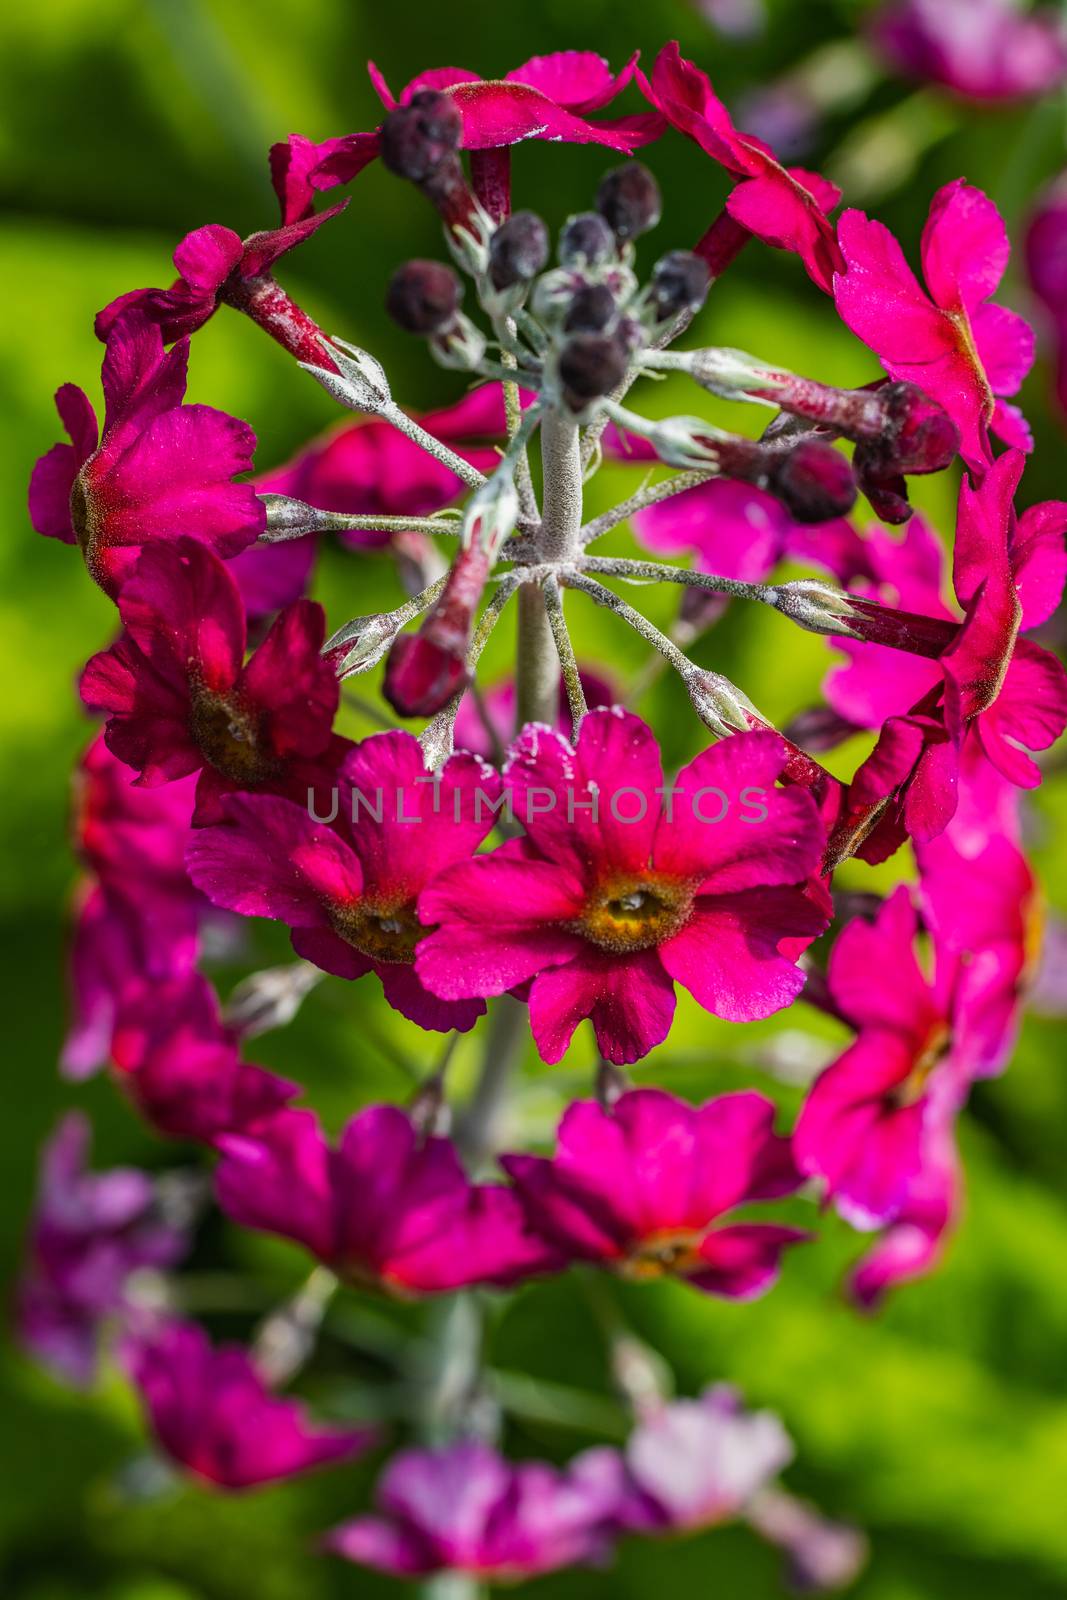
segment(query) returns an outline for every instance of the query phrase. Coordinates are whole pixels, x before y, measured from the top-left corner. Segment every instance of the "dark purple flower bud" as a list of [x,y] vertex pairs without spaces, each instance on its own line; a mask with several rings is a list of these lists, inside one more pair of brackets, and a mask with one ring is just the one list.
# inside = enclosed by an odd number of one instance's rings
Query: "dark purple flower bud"
[[431,716],[444,707],[455,693],[467,685],[470,679],[464,652],[454,650],[423,633],[400,635],[390,649],[382,689],[384,699],[402,716]]
[[629,365],[627,348],[617,339],[608,335],[578,333],[569,338],[560,352],[558,369],[565,403],[574,412],[582,411],[593,400],[610,393],[625,377]]
[[530,281],[542,271],[548,261],[549,241],[547,229],[542,219],[532,211],[518,211],[496,228],[489,242],[489,275],[494,287],[499,291]]
[[707,263],[693,252],[677,250],[663,256],[653,269],[650,286],[652,303],[658,321],[668,321],[686,311],[696,311],[703,305],[710,285],[711,277]]
[[433,90],[422,90],[414,95],[408,105],[396,108],[387,115],[381,127],[381,158],[388,171],[421,184],[436,171],[458,147],[462,130],[462,119],[458,108],[448,96]]
[[856,486],[849,460],[828,443],[808,438],[771,465],[767,480],[767,488],[784,503],[796,521],[803,524],[824,522],[848,513],[856,501]]
[[606,284],[586,284],[576,291],[564,321],[564,331],[568,333],[600,333],[610,325],[616,314],[616,301]]
[[399,326],[410,333],[428,335],[442,331],[454,320],[464,291],[456,273],[445,264],[431,260],[416,259],[402,264],[394,273],[388,286],[385,303],[388,313]]
[[596,208],[609,224],[618,240],[625,241],[635,238],[656,226],[662,214],[662,201],[659,187],[651,171],[640,162],[631,161],[611,170],[603,177],[597,191]]
[[907,382],[893,382],[878,391],[886,403],[887,427],[885,441],[872,441],[872,449],[884,448],[898,472],[920,474],[941,471],[951,463],[959,450],[959,430],[943,408],[915,385]]
[[616,246],[614,234],[605,219],[597,212],[583,212],[570,217],[560,233],[558,244],[558,257],[562,266],[601,265],[614,257]]
[[878,446],[867,442],[857,445],[853,458],[853,469],[856,481],[875,512],[882,521],[895,525],[905,523],[912,516],[912,508],[908,499],[906,478],[891,466],[887,467],[883,455]]

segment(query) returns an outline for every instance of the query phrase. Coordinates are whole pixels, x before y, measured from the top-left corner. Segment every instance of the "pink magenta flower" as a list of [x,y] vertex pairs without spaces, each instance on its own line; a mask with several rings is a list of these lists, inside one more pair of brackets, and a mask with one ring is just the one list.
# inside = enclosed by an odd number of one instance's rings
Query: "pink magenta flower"
[[799,168],[785,169],[765,142],[737,130],[706,74],[681,55],[677,42],[666,45],[655,60],[650,78],[636,74],[643,92],[673,126],[693,140],[736,180],[725,207],[734,222],[767,244],[798,254],[813,282],[828,293],[843,262],[827,213],[841,200],[841,190],[818,174]]
[[612,1546],[607,1524],[613,1505],[612,1489],[598,1470],[585,1470],[585,1462],[602,1453],[590,1452],[562,1470],[537,1462],[511,1463],[481,1441],[464,1438],[437,1450],[409,1449],[392,1458],[376,1489],[377,1514],[361,1515],[335,1529],[327,1538],[325,1547],[348,1560],[404,1578],[454,1570],[496,1583],[512,1583],[566,1566],[604,1563]]
[[427,931],[415,911],[419,894],[440,871],[469,857],[493,826],[499,776],[478,757],[454,754],[436,777],[426,772],[420,745],[413,735],[400,731],[374,735],[349,752],[338,771],[337,829],[315,821],[306,806],[267,796],[233,796],[222,802],[224,824],[198,830],[188,845],[187,862],[191,879],[214,904],[247,915],[266,916],[289,924],[296,952],[328,972],[351,980],[375,971],[390,1005],[426,1029],[467,1031],[486,1009],[481,998],[442,999],[425,987],[414,966],[415,954]]
[[715,1384],[694,1399],[681,1399],[655,1406],[637,1422],[618,1461],[621,1469],[618,1521],[623,1530],[649,1534],[693,1531],[721,1524],[738,1516],[757,1492],[776,1477],[793,1460],[793,1446],[780,1420],[773,1413],[746,1411],[738,1392],[729,1385]]
[[117,318],[109,331],[102,371],[105,412],[103,431],[98,443],[96,416],[87,395],[73,384],[62,385],[56,396],[57,409],[72,443],[55,445],[34,467],[29,490],[30,518],[37,532],[81,547],[91,577],[114,597],[145,544],[188,536],[208,545],[221,557],[233,556],[251,544],[265,528],[265,513],[253,487],[233,480],[251,469],[256,440],[249,425],[205,405],[184,405],[189,344],[185,338],[165,353],[159,328],[135,307]]
[[274,1396],[266,1386],[249,1354],[237,1344],[212,1345],[205,1331],[193,1323],[168,1321],[127,1337],[123,1349],[124,1364],[141,1397],[148,1422],[155,1437],[167,1455],[197,1477],[228,1490],[242,1490],[352,1458],[374,1441],[372,1430],[312,1427],[301,1404]]
[[758,1296],[775,1281],[784,1248],[811,1237],[800,1230],[775,1224],[728,1220],[736,1207],[792,1193],[802,1181],[790,1154],[789,1140],[773,1133],[774,1104],[755,1092],[728,1093],[697,1108],[658,1089],[625,1091],[609,1111],[591,1100],[571,1103],[558,1128],[556,1154],[551,1158],[515,1153],[501,1158],[534,1227],[568,1258],[597,1262],[638,1281],[677,1275],[705,1292],[740,1300]]
[[[879,822],[860,850],[865,859],[877,862],[893,852],[907,835],[922,842],[939,834],[957,809],[960,760],[972,746],[1008,781],[1025,789],[1039,785],[1042,772],[1026,751],[1047,749],[1067,726],[1067,676],[1057,658],[1018,633],[1047,619],[1060,603],[1066,562],[1063,539],[1067,508],[1062,502],[1042,502],[1016,518],[1012,502],[1024,462],[1021,453],[1009,450],[994,463],[976,488],[966,476],[960,488],[952,579],[965,619],[935,660],[867,643],[844,646],[853,663],[845,673],[831,675],[825,690],[832,705],[856,723],[883,727],[875,750],[854,777],[847,804],[855,811],[881,806]],[[936,552],[919,538],[916,569],[895,561],[892,549],[872,549],[876,565],[935,618],[945,617]],[[880,661],[900,655],[903,667]]]
[[249,1135],[223,1137],[216,1182],[219,1205],[234,1222],[295,1240],[348,1281],[403,1296],[447,1291],[477,1283],[505,1287],[561,1264],[557,1253],[528,1227],[516,1196],[502,1184],[471,1184],[449,1139],[421,1136],[409,1117],[396,1106],[368,1106],[347,1124],[335,1149],[327,1141],[312,1112],[285,1109]]
[[800,1169],[825,1181],[827,1195],[854,1226],[868,1229],[896,1219],[911,1201],[913,1187],[927,1167],[931,1143],[936,1158],[943,1127],[962,1103],[973,1078],[999,1071],[1012,1044],[1025,951],[1023,939],[1005,933],[1019,922],[1018,895],[1030,879],[1024,861],[1010,841],[991,843],[989,858],[966,869],[957,859],[955,874],[932,887],[924,882],[933,947],[933,972],[927,976],[916,955],[917,917],[908,887],[902,886],[884,903],[873,924],[854,918],[839,937],[831,955],[828,974],[830,994],[845,1019],[857,1030],[856,1040],[816,1081],[800,1113],[793,1146]]
[[822,827],[813,800],[799,788],[775,788],[788,756],[774,734],[736,734],[701,754],[665,789],[656,737],[638,717],[614,707],[592,712],[584,719],[577,748],[544,726],[529,724],[513,747],[504,778],[526,836],[441,874],[419,897],[419,918],[439,927],[418,946],[417,969],[426,986],[446,1000],[526,988],[533,1034],[544,1061],[560,1061],[579,1022],[591,1018],[601,1054],[618,1065],[640,1058],[667,1036],[673,1016],[677,980],[708,1010],[733,1022],[766,1016],[791,1002],[804,984],[795,959],[828,920],[809,884],[821,861]]
[[189,972],[197,960],[199,923],[206,904],[190,883],[183,862],[194,802],[193,780],[182,780],[161,790],[150,791],[134,787],[135,774],[108,751],[101,734],[89,746],[75,775],[74,844],[89,875],[78,894],[71,959],[72,1019],[60,1062],[65,1075],[82,1079],[97,1070],[108,1058],[117,1006],[127,986],[146,978],[162,980]]
[[[476,166],[479,152],[500,150],[530,139],[582,144],[594,143],[628,154],[659,135],[662,120],[640,114],[595,124],[586,120],[587,114],[605,107],[633,77],[636,55],[617,76],[601,56],[589,51],[564,51],[533,58],[498,80],[484,80],[476,73],[453,67],[430,69],[411,80],[395,97],[375,64],[369,63],[370,79],[386,111],[408,104],[417,92],[428,89],[448,94],[462,117],[461,148],[475,153],[472,159]],[[286,223],[308,215],[315,193],[350,181],[380,154],[380,130],[329,139],[317,145],[297,134],[271,148],[271,172]],[[507,208],[508,178],[506,164],[495,169],[494,195],[499,195],[502,209]],[[475,188],[482,188],[475,169]]]
[[961,454],[972,472],[981,475],[992,461],[988,428],[1007,444],[1026,451],[1033,447],[1022,413],[999,397],[1015,395],[1034,360],[1034,338],[1029,325],[1015,312],[989,302],[1004,274],[1011,248],[998,207],[982,192],[959,179],[941,188],[932,201],[920,244],[925,290],[914,276],[895,237],[884,225],[853,209],[843,213],[838,222],[838,238],[845,265],[834,274],[833,291],[838,313],[853,332],[876,353],[890,377],[915,383],[944,408],[960,430]]
[[127,1281],[139,1268],[168,1268],[185,1254],[188,1243],[184,1229],[166,1217],[149,1174],[127,1167],[92,1174],[87,1167],[91,1128],[83,1114],[71,1112],[62,1121],[42,1150],[39,1192],[29,1239],[29,1262],[19,1290],[17,1315],[21,1340],[34,1355],[62,1377],[81,1386],[92,1381],[96,1368],[100,1326],[105,1319],[128,1310]]
[[246,615],[236,581],[211,550],[191,539],[146,548],[117,599],[126,632],[118,642],[88,661],[79,688],[87,706],[109,714],[104,736],[112,753],[137,771],[139,786],[156,787],[198,771],[196,822],[219,820],[221,797],[235,791],[262,790],[305,798],[310,787],[329,786],[346,742],[331,733],[340,693],[336,674],[321,654],[326,620],[319,604],[301,599],[283,611],[245,664]]
[[849,1274],[848,1291],[855,1303],[867,1311],[876,1308],[892,1288],[926,1275],[936,1267],[941,1258],[948,1233],[954,1225],[960,1206],[961,1182],[952,1111],[931,1106],[926,1120],[922,1166],[910,1183],[906,1200],[876,1243],[862,1257]]
[[301,1092],[299,1086],[240,1059],[235,1036],[220,1020],[216,994],[210,982],[193,972],[185,977],[131,986],[123,995],[111,1043],[111,1055],[120,1085],[150,1125],[165,1136],[211,1143],[224,1134],[250,1131]]
[[[219,224],[208,224],[188,234],[177,247],[172,258],[179,278],[169,289],[150,288],[130,291],[114,300],[97,315],[95,326],[98,337],[106,341],[117,318],[134,305],[160,329],[165,344],[187,337],[204,325],[227,298],[239,304],[265,277],[279,259],[315,233],[320,226],[346,208],[347,200],[321,213],[277,229],[256,233],[243,241],[234,231]],[[321,349],[314,341],[308,344],[305,359],[322,363]]]
[[995,102],[1045,94],[1067,78],[1067,39],[1061,18],[1053,7],[1025,11],[1010,0],[904,0],[881,7],[874,20],[871,34],[890,63],[908,77],[940,84],[966,99]]

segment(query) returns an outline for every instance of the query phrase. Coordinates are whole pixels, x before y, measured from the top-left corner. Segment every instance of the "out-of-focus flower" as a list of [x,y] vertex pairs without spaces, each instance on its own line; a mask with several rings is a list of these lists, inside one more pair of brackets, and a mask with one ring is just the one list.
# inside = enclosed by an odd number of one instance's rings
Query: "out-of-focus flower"
[[675,127],[687,135],[734,177],[735,185],[725,205],[732,220],[766,243],[798,254],[814,283],[830,293],[834,276],[844,265],[827,213],[841,200],[840,189],[819,175],[799,168],[785,169],[764,141],[738,131],[706,75],[691,62],[682,58],[676,42],[661,49],[648,79],[638,71],[638,81],[645,95]]
[[30,517],[37,532],[81,547],[89,574],[114,598],[145,545],[189,536],[226,558],[248,547],[265,528],[265,511],[251,485],[233,480],[251,469],[256,436],[247,424],[205,405],[184,405],[189,340],[185,337],[165,353],[160,330],[138,307],[127,310],[110,325],[102,371],[106,415],[99,442],[95,414],[86,394],[70,383],[57,390],[56,405],[72,443],[55,445],[34,467],[29,490]]
[[910,78],[936,83],[969,100],[995,102],[1042,95],[1062,84],[1067,76],[1067,31],[1056,8],[1041,6],[1029,11],[1012,0],[896,0],[879,8],[870,30],[877,47],[890,64]]
[[467,1031],[486,1008],[480,999],[443,1000],[423,985],[413,962],[427,930],[415,911],[418,895],[439,872],[472,854],[494,825],[500,777],[479,757],[458,753],[435,775],[427,772],[418,739],[404,731],[374,735],[350,751],[339,769],[334,801],[337,829],[316,821],[306,806],[270,796],[233,795],[222,802],[223,823],[197,830],[187,850],[190,877],[214,904],[248,916],[266,916],[289,924],[297,953],[337,976],[354,979],[375,971],[390,1005],[426,1029]]
[[181,538],[174,543],[146,548],[117,601],[126,633],[116,644],[92,658],[81,675],[81,697],[90,708],[109,713],[104,738],[115,755],[139,772],[138,785],[152,788],[199,771],[195,822],[218,821],[222,797],[233,792],[263,791],[305,798],[310,789],[328,789],[347,743],[331,733],[340,693],[335,671],[321,653],[326,623],[322,607],[309,600],[296,601],[278,616],[264,640],[245,664],[246,618],[238,586],[227,568],[207,547]]
[[646,1533],[689,1531],[714,1526],[739,1516],[758,1489],[777,1477],[793,1458],[793,1446],[780,1420],[772,1412],[747,1412],[735,1388],[717,1383],[697,1398],[677,1400],[652,1408],[630,1433],[623,1455],[624,1480],[619,1513],[620,1525],[627,1530]]
[[81,1114],[71,1112],[63,1120],[42,1150],[39,1193],[31,1227],[28,1264],[19,1289],[17,1313],[20,1336],[28,1351],[68,1381],[87,1386],[95,1374],[101,1325],[109,1318],[129,1310],[127,1282],[138,1269],[170,1267],[185,1254],[188,1243],[184,1227],[166,1216],[153,1181],[147,1173],[126,1167],[93,1174],[87,1167],[91,1127]]
[[130,985],[123,994],[111,1043],[111,1055],[120,1084],[149,1123],[159,1132],[175,1138],[212,1142],[223,1134],[244,1132],[254,1127],[300,1093],[300,1086],[240,1060],[234,1034],[222,1024],[213,986],[196,972],[182,978]]
[[375,1440],[372,1430],[328,1428],[311,1425],[301,1404],[271,1394],[249,1355],[240,1345],[227,1344],[213,1347],[205,1331],[195,1324],[170,1321],[128,1335],[121,1352],[127,1371],[139,1391],[153,1436],[169,1457],[196,1476],[228,1490],[242,1490],[345,1460],[365,1450]]
[[619,1064],[635,1060],[666,1038],[673,1015],[677,980],[710,1012],[737,1021],[771,1014],[793,999],[804,983],[795,959],[827,921],[808,881],[819,867],[822,827],[813,800],[797,788],[775,788],[787,755],[775,735],[737,734],[701,754],[666,790],[656,738],[639,718],[612,707],[585,717],[576,750],[558,734],[531,724],[515,743],[504,776],[526,836],[445,872],[421,894],[418,913],[426,923],[441,926],[420,943],[416,958],[418,974],[432,991],[450,999],[521,989],[529,998],[532,1030],[543,1060],[561,1060],[580,1021],[591,1018],[602,1055]]
[[868,1229],[895,1220],[913,1203],[913,1186],[923,1183],[915,1204],[947,1210],[951,1166],[944,1156],[945,1132],[975,1078],[999,1071],[1011,1049],[1018,1014],[1020,982],[1026,960],[1025,923],[1019,908],[1033,888],[1025,860],[1012,843],[1004,839],[991,842],[983,862],[966,864],[946,844],[931,860],[922,885],[934,952],[932,975],[925,974],[916,957],[917,918],[909,889],[903,885],[885,902],[873,924],[855,918],[840,936],[830,957],[829,990],[842,1015],[857,1029],[857,1040],[818,1078],[802,1110],[793,1140],[801,1170],[825,1180],[828,1195],[854,1226]]
[[943,187],[934,197],[922,236],[921,251],[925,290],[915,278],[895,237],[884,225],[853,209],[841,214],[837,232],[845,264],[834,272],[833,291],[838,312],[847,325],[875,352],[892,378],[912,382],[939,403],[959,427],[963,459],[975,474],[986,472],[992,460],[988,429],[1012,447],[1029,451],[1033,443],[1023,415],[1001,397],[1015,395],[1033,362],[1034,340],[1031,328],[1020,315],[990,301],[1004,274],[1011,248],[998,207],[983,193],[960,179]]
[[72,1019],[60,1062],[67,1077],[87,1077],[107,1061],[117,1008],[126,987],[143,979],[161,981],[190,972],[197,958],[199,927],[206,904],[190,883],[183,864],[194,802],[194,780],[186,778],[157,791],[134,786],[135,773],[110,753],[100,734],[87,749],[76,774],[73,830],[75,847],[90,876],[78,892],[71,960]]
[[810,1237],[798,1228],[729,1219],[737,1207],[791,1193],[802,1181],[792,1159],[788,1140],[773,1133],[774,1104],[754,1092],[729,1093],[696,1108],[658,1089],[625,1091],[608,1111],[594,1102],[572,1102],[560,1124],[553,1158],[514,1153],[501,1157],[501,1164],[513,1181],[533,1227],[568,1258],[597,1262],[638,1281],[676,1275],[705,1292],[737,1299],[753,1298],[774,1283],[784,1248]]
[[604,1562],[612,1550],[609,1520],[613,1505],[613,1485],[596,1470],[585,1471],[582,1456],[563,1471],[539,1462],[511,1463],[482,1441],[460,1440],[439,1450],[411,1449],[393,1457],[377,1488],[377,1513],[359,1516],[335,1529],[326,1540],[327,1548],[346,1559],[404,1578],[453,1571],[494,1582],[512,1583],[566,1566]]
[[1028,223],[1025,244],[1027,272],[1032,289],[1047,311],[1054,345],[1056,395],[1061,411],[1067,412],[1067,180],[1062,176],[1043,193]]
[[478,1282],[503,1287],[562,1264],[557,1252],[529,1228],[517,1197],[503,1184],[471,1184],[449,1139],[421,1136],[410,1118],[396,1106],[370,1106],[349,1122],[336,1149],[328,1143],[312,1112],[285,1110],[247,1135],[224,1137],[216,1181],[220,1206],[234,1222],[294,1239],[345,1279],[400,1295],[444,1292]]

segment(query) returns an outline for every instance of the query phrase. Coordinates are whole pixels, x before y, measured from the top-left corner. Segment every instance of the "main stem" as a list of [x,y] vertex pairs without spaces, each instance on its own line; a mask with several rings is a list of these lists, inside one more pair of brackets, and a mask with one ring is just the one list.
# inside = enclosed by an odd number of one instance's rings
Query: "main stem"
[[[543,475],[542,521],[538,540],[538,556],[547,561],[567,560],[581,551],[582,475],[578,426],[570,417],[553,408],[544,414],[540,429]],[[519,590],[518,605],[516,684],[518,729],[532,720],[554,726],[558,715],[560,672],[559,657],[540,584],[527,583]]]

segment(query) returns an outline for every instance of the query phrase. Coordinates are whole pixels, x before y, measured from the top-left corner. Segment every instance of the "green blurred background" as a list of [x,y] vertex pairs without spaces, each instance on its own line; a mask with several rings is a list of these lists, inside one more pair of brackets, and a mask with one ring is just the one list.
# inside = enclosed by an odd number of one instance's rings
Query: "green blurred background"
[[[727,42],[685,0],[541,0],[523,5],[211,0],[41,0],[9,8],[0,26],[1,362],[6,402],[0,437],[6,505],[0,610],[3,909],[7,1107],[1,1126],[5,1277],[16,1267],[39,1143],[62,1106],[78,1101],[94,1114],[99,1158],[165,1167],[176,1155],[142,1130],[106,1081],[73,1091],[58,1082],[65,908],[75,873],[65,837],[69,771],[88,734],[72,685],[82,661],[108,639],[114,616],[71,550],[34,536],[24,513],[31,461],[58,436],[50,395],[66,379],[98,392],[92,313],[124,288],[168,281],[170,250],[188,228],[218,220],[246,233],[274,222],[266,146],[293,129],[320,138],[377,120],[363,62],[373,56],[396,87],[424,65],[460,64],[493,76],[544,50],[594,46],[614,62],[677,36],[731,102],[860,27],[862,7],[778,0],[761,37]],[[795,1254],[778,1289],[753,1307],[731,1307],[669,1284],[624,1295],[625,1315],[667,1356],[683,1393],[724,1377],[781,1412],[799,1447],[789,1485],[870,1531],[873,1560],[854,1591],[866,1600],[1047,1600],[1067,1593],[1067,1194],[1062,1140],[1067,1109],[1062,1028],[1032,1017],[1008,1076],[980,1088],[964,1122],[968,1212],[941,1271],[866,1320],[845,1307],[837,1285],[861,1242],[829,1217],[819,1245]],[[88,1397],[70,1395],[9,1349],[0,1356],[0,1592],[6,1600],[312,1600],[395,1593],[398,1586],[312,1554],[313,1534],[365,1502],[375,1462],[241,1499],[153,1488],[134,1405],[113,1375]],[[1064,164],[1062,103],[978,114],[935,93],[879,79],[855,47],[829,64],[836,87],[870,78],[867,98],[833,108],[807,161],[848,179],[848,199],[875,207],[913,251],[933,189],[961,173],[992,192],[1016,230],[1035,191]],[[416,196],[374,167],[357,181],[350,210],[283,267],[284,280],[321,322],[383,357],[400,399],[421,409],[457,397],[463,387],[382,319],[383,285],[400,258],[441,251],[435,221]],[[494,1308],[492,1348],[515,1452],[561,1457],[621,1428],[596,1319],[570,1279],[531,1289]],[[373,1097],[401,1098],[429,1060],[425,1041],[367,991],[328,981],[288,1033],[259,1040],[252,1055],[301,1079],[331,1125]],[[864,383],[876,368],[793,261],[753,247],[715,290],[698,332],[835,382]],[[191,394],[253,421],[266,468],[334,419],[327,397],[241,319],[222,313],[195,339]],[[531,1596],[650,1596],[662,1589],[761,1600],[784,1593],[777,1557],[740,1529],[680,1543],[627,1545],[608,1574],[573,1573],[529,1586]],[[794,1110],[798,1095],[765,1072],[768,1049],[796,1060],[833,1029],[806,1008],[741,1033],[683,1004],[671,1041],[636,1074],[695,1097],[754,1081]],[[304,1389],[339,1414],[372,1416],[395,1391],[397,1352],[435,1313],[389,1311],[347,1296]],[[704,643],[702,659],[733,676],[778,723],[816,700],[827,648],[780,619],[734,610]],[[297,1251],[228,1232],[208,1217],[192,1264],[188,1303],[218,1331],[239,1336],[302,1276]],[[665,220],[642,256],[694,240],[723,200],[724,181],[693,147],[672,136],[649,156],[666,192]],[[556,224],[590,199],[604,153],[532,143],[515,152],[517,200]],[[398,595],[390,563],[326,550],[315,583],[335,625]],[[515,1116],[519,1138],[546,1137],[565,1095],[587,1090],[591,1046],[582,1038],[561,1070],[528,1066]],[[1051,904],[1067,907],[1067,875],[1057,843],[1067,804],[1063,779],[1051,774],[1028,824]],[[1047,373],[1040,364],[1024,398],[1037,423],[1038,451],[1025,486],[1028,500],[1063,492],[1063,434],[1044,402]],[[605,662],[624,683],[643,664],[636,640],[575,601],[579,656]],[[680,687],[663,680],[643,703],[677,762],[702,742]],[[278,929],[258,928],[220,983],[286,953]],[[920,501],[948,533],[954,484],[926,483]],[[642,398],[654,410],[694,410],[694,397],[665,384]],[[903,857],[878,874],[850,868],[854,885],[883,887],[910,869]],[[591,490],[599,510],[633,480],[612,468]],[[506,670],[505,628],[493,643],[489,673]],[[666,622],[672,597],[653,595],[647,605]],[[1006,298],[1025,310],[1025,288],[1013,277]],[[349,711],[346,732],[370,731]],[[842,771],[863,752],[845,747]]]

